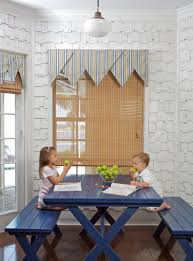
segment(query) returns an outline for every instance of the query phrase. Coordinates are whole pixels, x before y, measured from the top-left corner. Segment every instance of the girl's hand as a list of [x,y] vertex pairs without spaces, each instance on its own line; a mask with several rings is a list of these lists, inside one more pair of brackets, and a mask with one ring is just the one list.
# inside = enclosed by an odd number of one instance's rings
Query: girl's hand
[[52,176],[48,177],[49,181],[54,185],[58,185],[59,183],[63,181],[68,172],[71,167],[71,165],[67,165],[69,166],[64,166],[63,171],[60,175],[56,176],[58,177]]
[[67,173],[70,169],[71,167],[71,165],[66,165],[68,166],[65,165],[63,170]]

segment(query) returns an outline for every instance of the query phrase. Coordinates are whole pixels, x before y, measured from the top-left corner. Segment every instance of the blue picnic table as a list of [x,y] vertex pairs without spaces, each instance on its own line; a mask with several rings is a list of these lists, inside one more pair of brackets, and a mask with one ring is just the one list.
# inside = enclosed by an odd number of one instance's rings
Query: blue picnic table
[[[76,192],[53,191],[47,194],[44,200],[45,203],[51,205],[68,206],[69,210],[80,223],[88,234],[96,244],[87,255],[84,260],[87,261],[94,261],[103,252],[113,261],[119,261],[121,260],[119,256],[111,246],[110,243],[117,235],[139,207],[158,207],[163,201],[162,199],[153,188],[144,188],[140,189],[128,196],[123,196],[104,194],[102,190],[95,185],[103,183],[99,175],[85,175],[79,176],[73,175],[71,176],[66,176],[64,182],[74,182],[81,181],[82,191]],[[80,208],[82,206],[94,206],[97,208],[97,212],[91,220],[86,216]],[[108,212],[108,207],[124,207],[120,216],[115,221]],[[129,184],[129,177],[120,174],[116,182],[125,184]],[[106,233],[104,229],[104,217],[108,220],[111,226]],[[94,225],[100,217],[102,221],[98,231]]]

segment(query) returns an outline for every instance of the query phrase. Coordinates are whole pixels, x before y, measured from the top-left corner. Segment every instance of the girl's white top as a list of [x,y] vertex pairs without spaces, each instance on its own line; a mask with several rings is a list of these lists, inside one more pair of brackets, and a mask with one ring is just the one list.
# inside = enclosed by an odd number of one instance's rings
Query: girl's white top
[[39,203],[43,202],[43,199],[48,192],[53,190],[54,189],[54,185],[52,184],[48,178],[48,177],[53,176],[57,177],[58,173],[57,175],[57,170],[56,166],[53,166],[53,168],[48,167],[50,166],[46,166],[44,167],[43,167],[41,175],[39,196],[38,201]]
[[137,172],[134,174],[137,181],[142,182],[146,182],[150,185],[149,186],[153,187],[160,196],[163,197],[163,193],[162,188],[160,184],[156,179],[155,176],[153,176],[149,169],[147,167],[144,169],[139,173]]

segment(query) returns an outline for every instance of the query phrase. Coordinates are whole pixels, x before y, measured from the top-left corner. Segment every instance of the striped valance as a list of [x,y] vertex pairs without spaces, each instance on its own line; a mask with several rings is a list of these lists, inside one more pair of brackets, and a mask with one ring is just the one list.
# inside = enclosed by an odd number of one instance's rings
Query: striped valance
[[68,79],[69,82],[73,87],[85,71],[88,73],[97,86],[99,83],[110,70],[120,85],[123,86],[134,71],[141,77],[146,85],[148,81],[148,50],[143,50],[107,49],[100,50],[76,49],[71,49],[65,50],[59,49],[61,50],[49,50],[49,59],[51,82],[55,80],[58,75],[61,75]]
[[22,80],[24,77],[24,55],[17,54],[0,51],[0,84],[4,83],[5,82],[15,82],[16,80],[16,75],[19,73]]

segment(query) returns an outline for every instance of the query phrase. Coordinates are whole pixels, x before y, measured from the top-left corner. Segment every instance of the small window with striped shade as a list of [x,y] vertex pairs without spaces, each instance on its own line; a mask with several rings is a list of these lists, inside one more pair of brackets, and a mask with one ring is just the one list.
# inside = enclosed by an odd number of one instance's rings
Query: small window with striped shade
[[0,51],[0,93],[5,93],[20,94],[22,90],[22,81],[24,78],[24,64],[25,56],[21,54],[12,53],[8,52]]
[[22,80],[19,72],[17,72],[15,79],[15,81],[10,81],[12,80],[7,79],[1,83],[0,84],[0,93],[6,93],[21,94],[22,88]]

